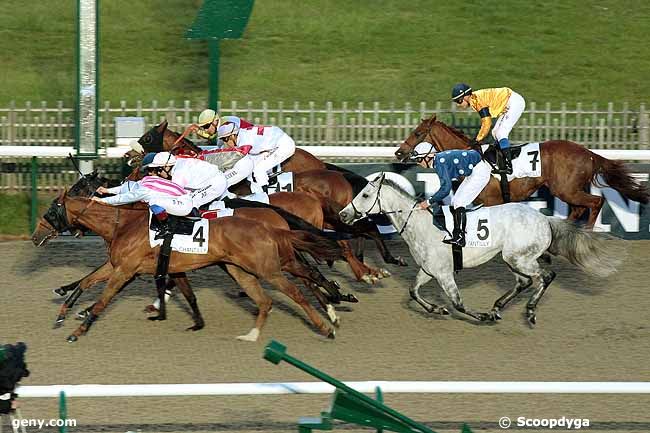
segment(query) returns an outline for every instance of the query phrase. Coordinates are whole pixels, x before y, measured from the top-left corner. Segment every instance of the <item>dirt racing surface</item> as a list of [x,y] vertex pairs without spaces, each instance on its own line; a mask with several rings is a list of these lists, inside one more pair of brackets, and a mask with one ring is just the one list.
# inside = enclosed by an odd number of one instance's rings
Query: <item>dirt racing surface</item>
[[[409,257],[410,267],[385,266],[394,274],[373,287],[354,282],[345,265],[339,263],[331,270],[321,267],[325,274],[359,297],[359,304],[345,304],[337,309],[342,321],[334,342],[319,336],[309,325],[303,313],[287,297],[270,288],[275,307],[257,344],[234,339],[253,327],[255,308],[251,300],[238,297],[235,284],[217,267],[189,274],[206,321],[206,328],[193,334],[184,330],[192,324],[185,301],[179,294],[173,297],[166,322],[149,322],[142,311],[155,293],[151,276],[136,280],[122,291],[87,335],[71,345],[65,339],[79,324],[71,313],[61,329],[52,326],[63,298],[55,297],[50,290],[83,277],[107,258],[101,240],[58,240],[41,249],[25,241],[0,242],[0,343],[24,341],[28,344],[27,361],[32,374],[22,385],[271,382],[316,380],[284,362],[276,366],[262,359],[263,348],[272,337],[286,345],[290,354],[344,381],[386,380],[519,381],[650,381],[650,241],[627,241],[628,255],[619,272],[606,280],[586,276],[561,258],[549,266],[559,274],[538,306],[538,327],[530,329],[523,316],[528,291],[504,312],[502,321],[485,327],[463,319],[431,317],[409,298],[408,291],[417,270],[402,241],[390,241],[394,253]],[[316,416],[329,405],[330,395],[284,395],[272,396],[133,398],[69,398],[67,415],[78,423],[73,432],[120,432],[295,431],[299,416]],[[385,403],[440,432],[460,432],[460,422],[467,421],[474,431],[502,432],[497,423],[501,417],[550,418],[589,419],[589,430],[608,432],[650,431],[650,395],[509,394],[385,394]],[[481,267],[462,271],[456,278],[467,305],[485,312],[515,281],[499,257]],[[40,398],[21,400],[23,418],[49,419],[57,416],[57,400]],[[85,292],[73,312],[91,304],[104,285]],[[446,302],[433,281],[421,290],[426,297]],[[367,262],[380,263],[373,246],[367,245]],[[362,430],[348,424],[334,430]],[[525,431],[549,431],[530,428]]]

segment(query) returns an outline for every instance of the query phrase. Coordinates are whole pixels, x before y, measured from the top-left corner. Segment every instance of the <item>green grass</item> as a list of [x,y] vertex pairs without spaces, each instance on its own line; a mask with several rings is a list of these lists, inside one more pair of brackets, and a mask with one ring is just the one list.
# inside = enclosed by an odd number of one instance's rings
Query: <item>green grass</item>
[[[221,101],[318,102],[360,101],[390,103],[448,100],[451,85],[463,80],[476,88],[507,85],[522,93],[528,101],[622,103],[648,102],[648,72],[650,68],[650,2],[639,0],[547,0],[539,3],[510,0],[491,2],[472,0],[462,2],[423,0],[257,0],[243,40],[222,41],[220,96]],[[185,40],[182,34],[191,23],[202,1],[102,0],[101,5],[101,99],[115,101],[207,100],[208,64],[207,43]],[[0,107],[11,101],[62,100],[71,105],[75,92],[75,1],[43,0],[39,2],[4,0],[0,23]]]
[[[30,195],[25,193],[19,194],[0,194],[0,235],[28,235],[30,231],[29,223],[31,206]],[[42,216],[49,205],[49,200],[39,199],[39,207],[38,218]]]

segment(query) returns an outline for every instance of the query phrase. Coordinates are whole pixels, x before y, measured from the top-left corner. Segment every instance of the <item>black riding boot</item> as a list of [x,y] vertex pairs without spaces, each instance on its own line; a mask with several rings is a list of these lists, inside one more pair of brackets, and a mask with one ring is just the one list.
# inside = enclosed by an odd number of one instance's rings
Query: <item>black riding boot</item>
[[511,174],[513,173],[512,162],[511,154],[511,150],[508,146],[508,148],[501,149],[501,150],[503,157],[502,162],[503,160],[503,164],[500,168],[500,169],[505,170],[507,174]]
[[[156,234],[154,238],[156,240],[160,239],[164,239],[168,236],[173,234],[170,225],[168,216],[164,218],[157,220],[157,230]],[[155,214],[154,216],[156,219],[157,217]]]
[[454,208],[453,214],[454,222],[454,228],[451,239],[447,239],[443,240],[444,243],[457,245],[461,247],[465,247],[466,243],[465,239],[466,223],[466,212],[464,207]]

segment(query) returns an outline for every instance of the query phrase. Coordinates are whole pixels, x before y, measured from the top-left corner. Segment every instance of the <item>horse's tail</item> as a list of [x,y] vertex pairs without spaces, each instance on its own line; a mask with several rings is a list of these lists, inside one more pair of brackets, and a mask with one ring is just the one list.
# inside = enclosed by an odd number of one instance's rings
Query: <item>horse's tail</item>
[[308,253],[317,260],[334,261],[344,258],[341,246],[335,241],[306,231],[298,230],[292,230],[286,234],[293,248],[299,251]]
[[607,185],[621,193],[626,199],[636,201],[647,205],[650,200],[650,193],[647,188],[636,181],[625,166],[623,162],[608,159],[594,153],[594,157],[595,168],[591,183],[599,187],[597,180],[597,175],[601,174]]
[[604,277],[616,272],[617,268],[624,259],[625,253],[622,243],[611,236],[591,231],[572,222],[554,217],[548,217],[552,235],[552,241],[548,250],[551,254],[563,256],[570,262],[586,272],[597,276]]

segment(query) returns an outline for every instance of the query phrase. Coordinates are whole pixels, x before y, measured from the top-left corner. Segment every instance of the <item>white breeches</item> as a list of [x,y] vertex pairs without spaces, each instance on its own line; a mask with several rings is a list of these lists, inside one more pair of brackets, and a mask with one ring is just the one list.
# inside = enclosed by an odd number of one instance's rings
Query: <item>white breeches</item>
[[155,197],[149,201],[149,206],[157,205],[165,209],[168,214],[179,216],[186,216],[192,211],[193,205],[193,200],[189,193],[178,197],[167,196]]
[[228,184],[224,175],[220,175],[214,177],[209,184],[202,187],[197,190],[190,193],[194,207],[198,208],[203,205],[218,199],[225,195],[227,191]]
[[498,117],[492,130],[492,135],[497,142],[501,139],[508,138],[511,131],[525,109],[525,101],[523,97],[517,93],[513,91],[507,104],[505,112]]
[[228,187],[236,184],[250,176],[253,171],[254,167],[254,162],[251,156],[245,155],[230,169],[225,171],[224,175],[227,181]]
[[481,161],[472,169],[472,174],[463,180],[451,201],[451,205],[456,208],[461,207],[466,207],[473,202],[488,183],[491,175],[491,168],[487,162]]
[[276,148],[269,152],[265,152],[258,155],[252,156],[254,161],[255,168],[254,166],[253,174],[256,182],[260,187],[263,186],[268,185],[268,171],[272,169],[290,157],[295,153],[295,142],[289,135],[285,134],[276,142]]

